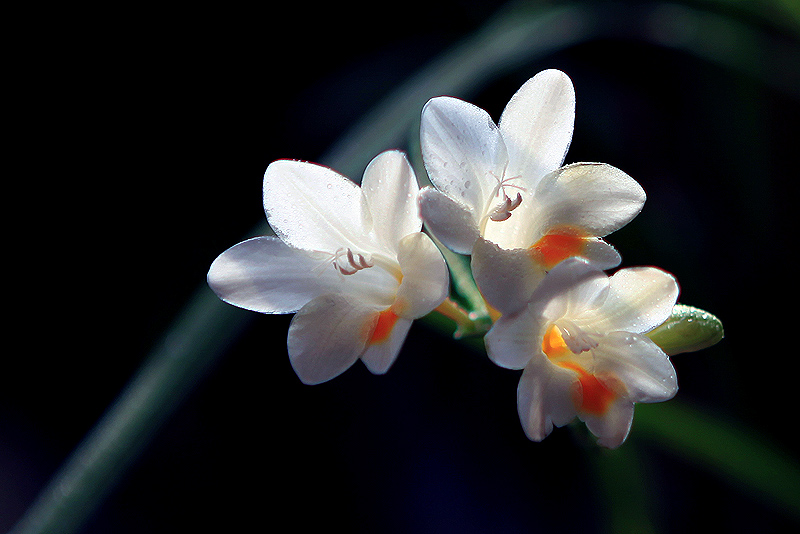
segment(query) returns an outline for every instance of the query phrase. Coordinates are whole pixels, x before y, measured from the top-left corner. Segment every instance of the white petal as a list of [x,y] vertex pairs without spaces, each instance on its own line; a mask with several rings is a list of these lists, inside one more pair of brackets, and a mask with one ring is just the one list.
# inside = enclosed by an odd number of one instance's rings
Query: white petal
[[468,206],[459,202],[431,187],[424,187],[419,194],[420,213],[428,230],[449,249],[460,254],[471,254],[474,243],[479,236],[478,215]]
[[562,262],[549,272],[534,294],[531,299],[531,306],[542,307],[544,316],[550,321],[555,321],[562,317],[574,318],[598,307],[605,301],[608,290],[609,280],[606,274],[596,267],[579,258],[571,258]]
[[499,124],[508,153],[509,164],[507,172],[508,176],[522,175],[527,187],[534,188],[539,179],[562,165],[572,138],[575,113],[575,95],[571,80],[562,72],[555,70],[547,70],[539,73],[524,84],[510,100],[501,117]]
[[593,416],[585,414],[580,415],[581,420],[585,421],[587,427],[594,435],[598,437],[598,444],[611,449],[617,448],[624,442],[628,435],[632,424],[634,409],[634,404],[624,398],[617,398],[608,408],[605,414],[601,416]]
[[595,374],[609,374],[616,377],[626,386],[628,399],[633,402],[658,402],[668,400],[676,394],[678,388],[675,370],[666,354],[647,337],[625,332],[613,332],[601,338],[598,346],[593,351],[595,358]]
[[439,250],[430,238],[424,233],[418,232],[407,236],[400,241],[397,259],[403,275],[393,308],[399,316],[411,319],[419,318],[429,313],[438,306],[447,297],[449,290],[449,276],[446,264]]
[[263,313],[293,313],[315,297],[340,285],[340,281],[332,270],[320,269],[325,264],[318,254],[291,248],[276,237],[258,237],[240,243],[224,252],[212,263],[208,275],[209,286],[223,301],[246,309]]
[[506,149],[500,132],[488,113],[473,105],[453,97],[437,97],[429,101],[423,109],[420,130],[421,150],[426,169],[433,184],[444,193],[471,207],[482,214],[488,199],[493,193],[507,161]]
[[551,432],[554,426],[563,426],[572,420],[577,414],[573,400],[577,383],[575,374],[570,371],[550,364],[537,358],[528,365],[523,372],[518,388],[518,409],[521,422],[527,436],[534,441],[541,441]]
[[305,162],[286,160],[278,160],[269,165],[265,173],[263,185],[263,201],[269,224],[286,243],[294,247],[308,250],[335,251],[338,247],[365,248],[366,235],[371,226],[368,210],[360,188],[355,183],[327,167]]
[[580,256],[599,269],[611,269],[617,267],[621,262],[621,256],[617,250],[611,245],[599,238],[588,240]]
[[674,277],[663,270],[653,267],[624,268],[610,277],[608,297],[599,310],[581,319],[591,323],[593,330],[600,332],[623,331],[637,333],[645,333],[663,323],[671,314],[679,293],[678,284]]
[[484,338],[488,357],[496,364],[502,367],[510,369],[524,369],[534,356],[542,352],[542,336],[544,332],[545,321],[541,314],[533,313],[526,308],[514,314],[503,315],[494,323]]
[[523,308],[545,275],[544,270],[531,257],[527,249],[504,249],[485,239],[479,238],[476,242],[472,253],[471,264],[473,276],[483,296],[490,305],[503,314],[513,313]]
[[398,151],[387,151],[374,158],[366,168],[362,181],[361,187],[372,216],[373,227],[381,243],[392,245],[392,250],[396,252],[396,245],[404,236],[421,230],[422,226],[417,199],[419,189],[414,172],[404,154]]
[[291,365],[302,382],[306,384],[318,384],[334,378],[349,368],[365,350],[367,342],[377,320],[376,310],[361,305],[340,295],[323,295],[309,302],[295,315],[290,325],[287,344]]
[[602,237],[620,228],[629,222],[642,210],[646,197],[645,192],[637,182],[620,170],[609,165],[598,163],[576,163],[561,168],[542,179],[536,190],[535,197],[540,206],[539,222],[543,235],[553,228],[570,227],[585,231],[589,235]]
[[387,339],[377,343],[369,344],[365,352],[361,357],[362,361],[373,374],[383,374],[387,372],[396,359],[401,349],[413,321],[409,319],[405,319],[401,317],[397,319]]

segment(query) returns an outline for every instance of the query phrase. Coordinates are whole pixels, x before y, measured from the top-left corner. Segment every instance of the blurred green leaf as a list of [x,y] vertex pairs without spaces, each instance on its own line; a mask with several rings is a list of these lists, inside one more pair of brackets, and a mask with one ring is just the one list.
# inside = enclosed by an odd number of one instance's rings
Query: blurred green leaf
[[629,441],[615,451],[597,448],[589,454],[592,460],[598,493],[604,504],[602,508],[606,515],[606,532],[613,533],[656,534],[658,531],[653,522],[652,495],[648,489],[649,485],[643,468],[644,458],[635,443]]
[[631,438],[648,440],[653,444],[718,475],[743,492],[783,511],[800,520],[800,464],[788,453],[751,428],[725,418],[673,400],[665,403],[637,405]]

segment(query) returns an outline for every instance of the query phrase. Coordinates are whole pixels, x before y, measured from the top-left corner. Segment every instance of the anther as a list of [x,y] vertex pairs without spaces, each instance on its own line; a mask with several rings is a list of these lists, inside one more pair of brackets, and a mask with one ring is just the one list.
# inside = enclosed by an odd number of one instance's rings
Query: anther
[[593,349],[597,347],[599,343],[594,335],[588,332],[582,330],[570,321],[563,319],[559,321],[559,328],[562,334],[562,337],[565,343],[574,354],[579,354]]
[[493,221],[499,222],[506,220],[511,217],[511,212],[519,206],[522,201],[522,197],[520,193],[518,193],[513,201],[506,195],[504,202],[493,211],[488,217]]
[[361,270],[372,267],[374,264],[372,260],[359,253],[353,253],[352,249],[342,247],[335,252],[332,261],[334,267],[340,274],[347,275],[351,275]]

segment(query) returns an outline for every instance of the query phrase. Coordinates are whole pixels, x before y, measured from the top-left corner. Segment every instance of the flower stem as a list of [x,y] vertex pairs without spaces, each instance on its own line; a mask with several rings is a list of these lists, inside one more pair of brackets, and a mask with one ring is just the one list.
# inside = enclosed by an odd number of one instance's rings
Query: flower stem
[[480,333],[477,323],[470,318],[470,314],[451,298],[446,298],[434,311],[450,319],[456,323],[456,329],[453,334],[453,339],[459,339],[466,335],[471,335]]

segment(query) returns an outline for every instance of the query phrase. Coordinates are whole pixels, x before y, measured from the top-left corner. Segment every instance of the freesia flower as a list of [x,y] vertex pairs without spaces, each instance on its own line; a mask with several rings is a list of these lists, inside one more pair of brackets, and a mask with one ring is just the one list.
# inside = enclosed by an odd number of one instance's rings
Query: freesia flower
[[555,426],[564,426],[576,416],[586,423],[601,445],[613,448],[623,443],[629,432],[636,402],[657,402],[670,399],[678,391],[674,369],[667,355],[644,334],[661,324],[669,317],[678,295],[678,286],[672,275],[653,267],[629,268],[620,270],[610,277],[584,260],[573,258],[563,262],[549,272],[526,306],[517,313],[500,317],[485,338],[489,357],[500,366],[512,369],[524,369],[518,387],[518,410],[524,430],[531,440],[542,441]]
[[360,358],[372,373],[385,373],[394,362],[413,320],[431,312],[447,297],[449,280],[446,264],[438,248],[421,230],[422,225],[417,206],[418,184],[404,153],[389,150],[376,157],[365,170],[361,187],[329,168],[307,162],[278,160],[267,167],[263,185],[263,198],[267,219],[277,235],[249,239],[223,252],[210,267],[207,283],[222,300],[246,309],[269,314],[295,313],[288,332],[288,351],[291,364],[303,383],[318,384],[341,374]]
[[617,168],[601,163],[578,163],[562,166],[573,132],[575,101],[573,86],[566,74],[556,70],[546,70],[529,79],[511,99],[496,126],[486,111],[459,99],[444,96],[431,99],[423,109],[421,121],[421,146],[425,166],[435,188],[424,188],[419,196],[421,213],[427,227],[446,246],[455,252],[472,255],[473,274],[486,300],[501,313],[510,313],[522,307],[547,271],[566,258],[580,255],[601,268],[616,267],[620,261],[619,253],[601,238],[625,225],[639,213],[645,200],[645,193],[636,181]]

